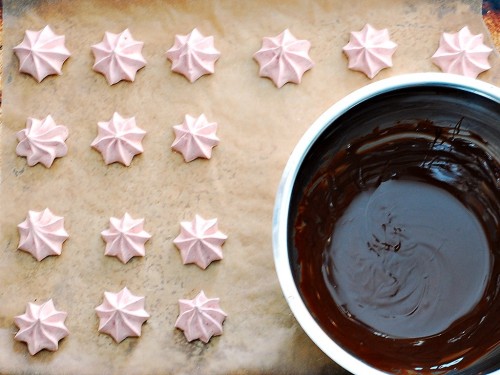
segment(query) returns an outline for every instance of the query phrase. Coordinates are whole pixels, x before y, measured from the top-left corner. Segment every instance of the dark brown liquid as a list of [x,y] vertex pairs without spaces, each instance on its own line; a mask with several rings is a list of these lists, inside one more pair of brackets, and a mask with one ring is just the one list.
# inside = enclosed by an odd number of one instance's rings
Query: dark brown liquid
[[326,332],[347,350],[373,366],[389,373],[402,374],[417,372],[435,374],[466,368],[486,353],[494,351],[493,366],[500,367],[498,351],[500,335],[500,167],[498,160],[490,153],[484,140],[461,126],[468,121],[464,118],[438,126],[430,121],[408,121],[359,137],[331,156],[327,151],[315,162],[306,160],[312,170],[306,173],[306,186],[295,190],[298,207],[296,213],[291,209],[292,241],[296,253],[291,259],[296,281],[306,305]]
[[476,217],[452,195],[442,189],[426,183],[396,179],[381,183],[377,189],[359,193],[336,223],[330,245],[324,252],[322,272],[324,281],[336,303],[345,313],[365,324],[378,334],[396,338],[416,338],[438,334],[446,330],[452,323],[466,314],[477,304],[483,294],[489,277],[490,255],[488,244],[482,228]]

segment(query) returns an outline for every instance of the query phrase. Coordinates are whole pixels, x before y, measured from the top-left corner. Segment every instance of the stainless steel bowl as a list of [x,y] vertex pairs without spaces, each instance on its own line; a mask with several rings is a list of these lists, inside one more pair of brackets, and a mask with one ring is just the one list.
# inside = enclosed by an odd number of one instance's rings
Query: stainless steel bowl
[[[276,269],[283,293],[295,317],[306,333],[319,348],[334,361],[347,370],[354,374],[371,375],[381,375],[386,373],[369,365],[346,350],[331,338],[314,318],[300,293],[293,274],[293,255],[289,243],[290,226],[289,222],[290,206],[292,202],[292,194],[300,169],[314,144],[320,141],[322,137],[336,125],[336,120],[347,112],[363,106],[366,101],[396,90],[411,88],[428,87],[450,88],[480,96],[500,105],[500,88],[485,82],[464,77],[439,73],[422,73],[416,74],[402,75],[373,83],[362,88],[345,97],[331,107],[315,121],[301,139],[293,151],[285,168],[283,174],[276,197],[273,222],[273,239],[274,257]],[[500,374],[499,366],[500,346],[497,346],[494,355],[486,356],[470,367],[460,372],[449,372],[457,374]],[[500,144],[495,144],[495,150],[500,156]],[[492,124],[500,129],[500,118],[497,124]],[[350,139],[346,136],[345,143]]]

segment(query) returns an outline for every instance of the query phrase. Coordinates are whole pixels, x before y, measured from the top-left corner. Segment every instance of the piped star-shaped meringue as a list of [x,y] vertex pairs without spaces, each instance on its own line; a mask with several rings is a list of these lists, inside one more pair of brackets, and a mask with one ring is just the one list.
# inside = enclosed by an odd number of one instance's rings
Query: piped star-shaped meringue
[[30,166],[40,163],[49,168],[53,163],[56,158],[66,156],[68,148],[65,142],[68,136],[68,128],[62,125],[57,125],[50,115],[41,120],[33,118],[28,118],[26,124],[26,128],[18,132],[17,135],[19,142],[16,148],[17,155],[27,157],[27,163]]
[[213,122],[209,122],[204,114],[202,114],[196,118],[189,115],[185,115],[184,123],[173,126],[175,135],[175,139],[171,146],[172,149],[182,154],[186,162],[189,162],[199,157],[209,159],[211,158],[212,148],[218,145],[219,139],[216,135],[217,127],[217,123]]
[[125,166],[129,166],[134,156],[143,152],[142,141],[146,132],[136,125],[135,117],[128,118],[124,118],[115,111],[112,118],[109,122],[98,122],[98,135],[91,144],[92,147],[99,151],[102,155],[106,164],[110,164],[114,162],[119,162]]
[[144,244],[151,238],[150,234],[143,230],[144,219],[134,219],[126,212],[123,217],[120,219],[113,217],[110,218],[110,225],[109,229],[102,231],[101,234],[106,243],[105,255],[111,256],[115,256],[125,264],[134,256],[145,256],[145,248]]
[[65,46],[65,36],[55,34],[48,25],[38,31],[33,31],[27,30],[23,40],[20,44],[13,48],[20,62],[19,71],[31,75],[39,82],[49,75],[62,75],[62,66],[69,57],[70,53]]
[[188,35],[176,35],[174,44],[166,53],[167,58],[172,62],[171,70],[183,75],[192,83],[203,75],[214,73],[215,67],[215,63],[220,56],[220,52],[214,47],[214,36],[205,37],[195,27]]
[[288,82],[300,84],[303,74],[315,65],[309,56],[310,42],[306,40],[298,40],[287,28],[281,33],[274,37],[264,37],[261,49],[254,54],[254,58],[260,66],[259,73],[261,77],[269,77],[279,89]]
[[179,250],[184,264],[194,263],[205,270],[212,261],[224,259],[221,247],[227,238],[226,235],[218,230],[217,219],[204,220],[200,215],[195,215],[195,217],[191,222],[185,221],[181,222],[181,232],[173,241]]
[[29,211],[26,220],[19,224],[18,227],[20,238],[18,249],[28,252],[39,261],[50,255],[61,255],[63,242],[69,237],[64,228],[64,218],[55,215],[47,208],[41,212]]
[[104,292],[104,299],[102,304],[95,308],[97,314],[100,320],[98,331],[111,336],[118,343],[129,337],[137,337],[141,336],[141,329],[142,325],[150,316],[144,308],[145,298],[140,296],[135,296],[125,287],[119,293]]
[[25,313],[14,318],[15,323],[19,329],[14,338],[19,341],[27,342],[29,354],[34,355],[44,349],[51,351],[58,351],[58,342],[70,333],[64,323],[67,316],[66,312],[56,310],[52,298],[46,302],[40,305],[32,303],[28,303]]
[[475,78],[482,72],[492,68],[487,59],[493,50],[483,43],[483,34],[473,35],[466,25],[457,33],[443,33],[440,39],[439,46],[432,58],[433,63],[439,67],[444,72],[457,74]]
[[186,338],[189,342],[198,339],[207,344],[212,336],[217,336],[223,334],[223,329],[222,325],[227,315],[219,306],[219,298],[207,298],[202,290],[193,300],[183,299],[179,299],[179,308],[180,312],[175,324],[175,327],[183,330]]
[[104,75],[110,85],[115,84],[122,80],[134,81],[137,71],[141,69],[147,64],[142,54],[143,42],[134,40],[129,30],[125,29],[124,31],[118,34],[114,34],[106,31],[103,40],[98,44],[91,46],[95,59],[94,70]]
[[360,32],[351,32],[349,43],[342,49],[349,59],[348,68],[363,72],[368,78],[373,79],[383,68],[392,67],[392,56],[397,48],[397,44],[390,40],[388,29],[377,30],[367,23]]

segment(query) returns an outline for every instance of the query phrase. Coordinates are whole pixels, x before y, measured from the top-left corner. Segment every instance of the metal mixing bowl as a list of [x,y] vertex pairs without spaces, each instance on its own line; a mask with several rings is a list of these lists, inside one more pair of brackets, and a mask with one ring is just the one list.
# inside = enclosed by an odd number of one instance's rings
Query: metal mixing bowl
[[[371,375],[381,375],[386,373],[373,367],[346,350],[329,336],[314,317],[301,294],[298,284],[294,260],[296,256],[290,236],[291,230],[290,218],[291,206],[296,203],[293,197],[295,184],[304,182],[298,178],[307,158],[311,158],[311,149],[319,142],[332,142],[332,149],[344,147],[355,137],[371,132],[377,124],[377,118],[372,123],[338,127],[342,117],[363,107],[372,100],[389,93],[401,90],[401,95],[412,95],[412,89],[431,88],[445,88],[457,93],[471,94],[481,99],[478,103],[489,102],[496,113],[500,112],[500,89],[492,84],[459,76],[440,73],[422,73],[416,74],[402,75],[373,83],[362,88],[345,97],[331,107],[315,121],[301,139],[293,151],[285,168],[276,197],[273,222],[273,244],[275,265],[283,293],[296,319],[310,338],[324,353],[341,366],[354,374]],[[449,374],[500,374],[500,344],[495,349],[467,368],[459,371],[450,370]],[[500,133],[500,118],[495,119],[489,128],[477,129],[478,133],[487,140],[492,140],[491,145],[496,156],[500,158],[500,140],[496,139]],[[471,103],[466,108],[472,115],[476,109],[476,103]],[[384,121],[393,121],[390,115],[391,108],[387,108],[388,116]],[[430,103],[422,103],[424,117],[425,107]]]

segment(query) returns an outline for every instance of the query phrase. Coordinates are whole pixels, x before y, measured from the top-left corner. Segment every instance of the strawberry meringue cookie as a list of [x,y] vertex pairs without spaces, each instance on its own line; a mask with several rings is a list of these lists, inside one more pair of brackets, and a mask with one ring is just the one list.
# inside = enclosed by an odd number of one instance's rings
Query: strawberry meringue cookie
[[220,58],[220,52],[214,46],[214,36],[205,37],[196,28],[186,35],[176,35],[174,44],[166,53],[167,58],[172,62],[171,70],[175,72],[183,75],[192,83],[202,76],[208,74],[214,73],[215,67],[215,62]]
[[62,75],[62,66],[69,57],[70,53],[65,46],[65,36],[55,34],[48,25],[38,31],[33,31],[27,30],[22,42],[14,48],[14,52],[18,58],[20,64],[19,71],[31,75],[40,83],[43,79],[49,75]]
[[129,167],[134,156],[143,152],[142,141],[146,132],[136,125],[135,117],[128,118],[124,118],[115,111],[111,120],[107,122],[98,122],[98,135],[94,140],[90,146],[102,153],[106,165],[117,162]]
[[483,34],[473,35],[466,25],[457,33],[443,33],[440,39],[439,46],[432,58],[433,63],[439,67],[444,72],[457,74],[475,78],[482,72],[492,68],[487,59],[493,50],[483,44]]
[[304,73],[313,67],[314,63],[309,56],[310,42],[306,40],[299,40],[293,36],[290,30],[286,29],[281,33],[274,37],[263,37],[262,48],[253,55],[253,56],[260,66],[259,73],[261,77],[269,77],[279,89],[288,82],[299,84]]
[[211,262],[223,259],[223,255],[221,247],[227,238],[226,235],[218,230],[217,219],[204,220],[200,215],[195,215],[195,217],[191,222],[185,221],[181,222],[181,232],[173,241],[176,246],[179,250],[184,264],[194,263],[205,270]]
[[184,331],[184,334],[188,342],[198,339],[207,344],[212,336],[222,335],[223,331],[222,324],[228,315],[219,307],[219,298],[207,298],[202,290],[193,300],[183,299],[179,299],[179,308],[180,312],[175,324],[175,327]]
[[39,162],[49,169],[56,158],[66,156],[68,148],[65,141],[68,137],[68,129],[63,125],[57,125],[50,115],[41,120],[33,118],[28,118],[26,124],[26,128],[17,133],[17,138],[19,142],[16,148],[17,155],[27,158],[27,162],[29,166],[33,166]]
[[119,293],[104,292],[104,299],[102,304],[95,308],[97,314],[100,320],[98,331],[110,335],[118,344],[128,337],[137,337],[141,336],[141,330],[142,324],[151,316],[144,310],[145,298],[133,295],[125,286]]
[[25,313],[14,318],[15,323],[19,329],[14,338],[19,341],[27,342],[29,354],[34,355],[44,349],[51,351],[58,351],[58,342],[70,334],[64,323],[67,316],[66,312],[56,310],[52,299],[49,299],[48,301],[40,305],[32,303],[28,303]]
[[137,71],[141,69],[147,64],[142,54],[143,42],[134,40],[129,30],[125,29],[124,31],[118,34],[114,34],[107,31],[101,43],[91,46],[95,59],[94,70],[104,75],[110,85],[115,84],[122,80],[134,81]]
[[196,118],[189,115],[185,115],[184,123],[173,126],[175,135],[175,139],[171,146],[172,149],[182,154],[186,162],[189,162],[197,158],[203,158],[210,159],[211,157],[213,147],[217,146],[219,142],[219,139],[216,135],[217,127],[217,123],[213,122],[209,122],[204,114],[202,114]]
[[29,253],[39,261],[43,260],[45,257],[53,255],[60,255],[62,251],[62,245],[69,237],[64,228],[64,218],[55,215],[47,208],[41,212],[29,211],[26,219],[18,225],[20,239],[18,249]]
[[347,56],[349,61],[348,68],[354,70],[363,72],[368,78],[372,79],[384,68],[392,67],[392,56],[397,48],[397,44],[390,40],[388,29],[377,30],[367,23],[360,32],[351,32],[349,43],[343,47],[343,51]]
[[145,254],[145,243],[151,238],[150,234],[143,230],[144,219],[134,219],[126,212],[123,217],[120,219],[113,217],[110,218],[110,225],[109,229],[102,231],[101,234],[106,243],[105,255],[111,256],[115,256],[125,264],[134,256],[139,256],[143,257]]

